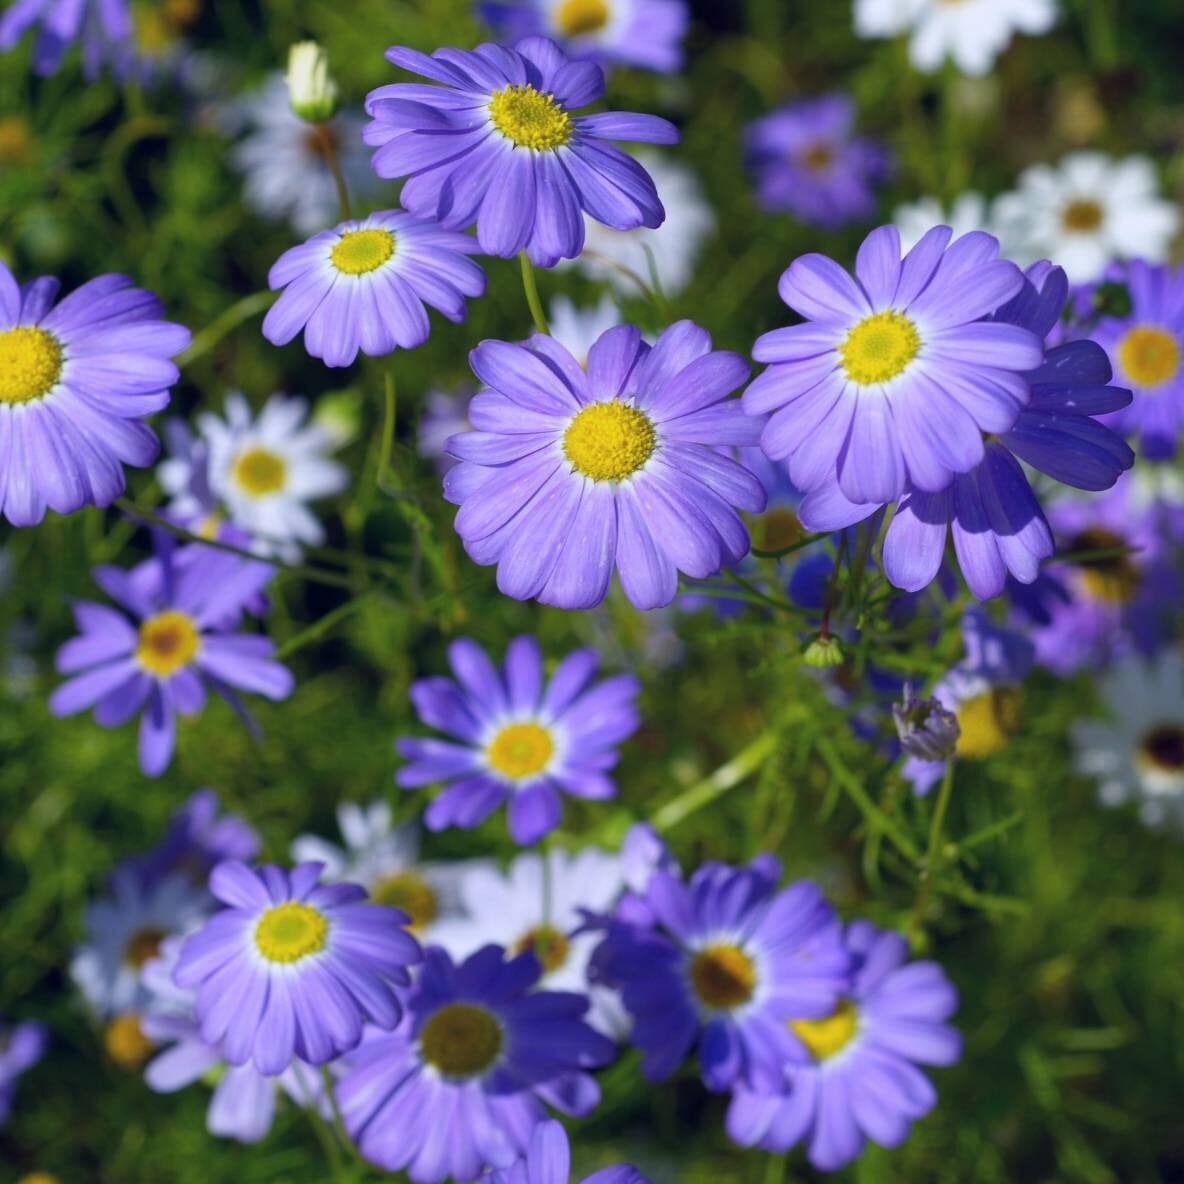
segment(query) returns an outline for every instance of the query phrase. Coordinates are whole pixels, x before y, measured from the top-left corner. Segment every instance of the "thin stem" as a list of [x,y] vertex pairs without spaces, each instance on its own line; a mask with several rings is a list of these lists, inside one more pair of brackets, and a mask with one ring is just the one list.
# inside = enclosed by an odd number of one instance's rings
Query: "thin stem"
[[348,1179],[339,1144],[320,1113],[311,1087],[300,1064],[294,1061],[292,1066],[305,1098],[305,1107],[330,1169],[333,1180],[339,1184],[347,1184]]
[[955,761],[952,757],[947,762],[930,825],[925,859],[922,885],[912,912],[910,928],[913,932],[918,932],[923,924],[924,915],[941,862],[941,845],[942,833],[953,787]]
[[384,370],[384,422],[379,459],[376,471],[376,486],[384,491],[391,491],[394,484],[388,481],[396,428],[397,400],[397,387],[392,363]]
[[347,1132],[336,1095],[333,1078],[328,1065],[322,1065],[320,1069],[322,1084],[329,1103],[333,1119],[333,1127],[337,1137],[343,1147],[355,1158],[361,1163],[365,1163],[359,1151]]
[[278,292],[262,291],[248,295],[232,305],[211,322],[205,329],[195,335],[190,345],[177,358],[177,365],[184,367],[197,360],[216,346],[221,340],[245,321],[268,308],[276,300]]
[[539,333],[549,336],[550,332],[549,326],[541,305],[534,268],[527,253],[524,249],[519,254],[523,286],[527,302],[535,328]]
[[337,194],[342,219],[347,221],[351,218],[350,201],[346,181],[341,170],[335,143],[331,129],[326,123],[318,123],[314,125],[314,135],[319,149],[333,178]]
[[374,589],[367,589],[339,606],[276,648],[275,658],[282,661],[305,646],[321,639],[342,621],[354,613],[368,597],[373,594]]

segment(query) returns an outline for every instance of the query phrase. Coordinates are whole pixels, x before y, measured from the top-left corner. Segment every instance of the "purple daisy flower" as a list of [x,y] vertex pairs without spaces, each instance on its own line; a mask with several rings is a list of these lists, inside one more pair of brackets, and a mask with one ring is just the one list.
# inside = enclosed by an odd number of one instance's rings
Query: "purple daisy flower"
[[1103,420],[1125,435],[1139,437],[1142,451],[1151,459],[1167,459],[1175,454],[1184,421],[1184,269],[1152,265],[1136,260],[1124,267],[1122,281],[1130,292],[1131,313],[1124,318],[1103,317],[1090,333],[1108,352],[1118,381],[1134,390],[1134,400],[1128,407]]
[[94,707],[96,723],[114,728],[140,712],[139,751],[141,769],[149,776],[157,776],[169,765],[176,742],[176,714],[189,715],[202,711],[208,688],[227,700],[238,713],[245,714],[235,692],[247,691],[280,701],[291,693],[294,683],[290,672],[274,659],[275,646],[267,636],[234,632],[244,607],[256,597],[274,573],[269,565],[211,549],[202,563],[176,563],[168,547],[129,571],[107,566],[93,568],[94,581],[125,611],[86,601],[74,604],[74,617],[81,634],[60,647],[55,661],[59,672],[73,676],[51,695],[48,706],[54,716],[68,716]]
[[30,1021],[16,1024],[9,1028],[0,1026],[0,1128],[6,1122],[12,1106],[18,1080],[24,1073],[41,1059],[48,1039],[48,1029],[41,1023]]
[[170,359],[189,345],[189,330],[162,320],[163,309],[156,297],[119,275],[104,275],[81,286],[55,306],[60,281],[44,276],[21,286],[0,261],[0,510],[13,526],[31,526],[42,520],[47,507],[65,515],[89,504],[107,507],[126,489],[122,464],[143,467],[153,463],[160,449],[155,434],[139,419],[165,407],[179,371]]
[[873,139],[854,137],[855,103],[843,93],[795,102],[755,121],[747,131],[747,162],[755,177],[759,205],[771,212],[787,211],[805,224],[831,229],[870,219],[877,209],[874,188],[886,178],[890,167],[890,153]]
[[368,356],[384,356],[397,348],[412,349],[426,342],[430,331],[426,303],[457,324],[465,319],[465,297],[478,297],[486,290],[483,270],[467,256],[478,248],[472,238],[399,210],[388,210],[317,233],[304,243],[284,252],[269,271],[269,287],[283,292],[264,318],[262,335],[275,346],[287,344],[304,329],[305,350],[331,367],[350,365],[360,351]]
[[561,661],[549,682],[544,680],[541,652],[533,638],[521,635],[510,642],[500,674],[479,644],[469,639],[457,639],[448,650],[455,681],[439,676],[415,681],[410,695],[422,722],[448,734],[453,740],[405,737],[396,741],[397,752],[409,762],[397,774],[396,783],[407,790],[443,781],[448,784],[425,811],[424,822],[431,831],[453,826],[476,827],[504,802],[508,802],[508,826],[515,843],[532,845],[560,824],[562,793],[595,801],[615,797],[616,787],[607,773],[618,761],[616,746],[635,731],[640,723],[635,702],[640,686],[633,675],[618,675],[589,686],[598,666],[595,650],[577,650]]
[[686,883],[664,869],[650,875],[645,896],[653,919],[644,924],[645,911],[630,907],[630,920],[612,920],[594,963],[600,978],[621,991],[622,1003],[634,1019],[630,1041],[642,1051],[642,1073],[652,1082],[670,1077],[696,1045],[703,1079],[710,1090],[726,1090],[742,1080],[754,1088],[778,1089],[783,1064],[795,1048],[788,1025],[791,1020],[818,1019],[833,1013],[845,984],[850,960],[840,944],[836,914],[817,887],[805,880],[778,891],[779,862],[767,856],[742,869],[713,863],[702,865]]
[[30,28],[37,27],[32,63],[33,71],[40,75],[52,74],[57,70],[70,47],[78,40],[82,44],[84,73],[88,80],[96,78],[105,60],[125,65],[130,61],[133,28],[128,0],[14,0],[0,16],[0,52],[10,51]]
[[534,1130],[546,1117],[544,1102],[569,1115],[586,1115],[599,1103],[599,1088],[586,1071],[612,1061],[616,1048],[582,1019],[589,1003],[583,994],[534,990],[541,967],[532,952],[507,960],[501,947],[489,945],[456,966],[443,950],[431,946],[406,1002],[406,1013],[400,1026],[390,1034],[373,1033],[349,1059],[336,1091],[347,1130],[367,1159],[389,1171],[405,1170],[414,1184],[439,1184],[446,1179],[473,1180],[487,1167],[509,1168],[528,1151]]
[[573,58],[594,60],[607,68],[612,65],[634,66],[662,73],[673,73],[681,69],[684,57],[681,45],[691,19],[685,0],[509,0],[478,4],[479,11],[503,41],[514,43],[525,37],[540,35],[555,39]]
[[[1020,462],[1075,488],[1098,492],[1110,488],[1134,462],[1134,454],[1121,438],[1093,417],[1128,405],[1131,392],[1109,385],[1112,370],[1103,350],[1093,341],[1074,341],[1048,350],[1041,365],[1023,376],[1031,394],[1008,429],[985,437],[983,460],[938,493],[911,486],[897,508],[883,543],[884,572],[896,587],[919,592],[936,578],[951,534],[961,570],[972,592],[982,600],[1003,592],[1009,575],[1022,583],[1032,583],[1055,550],[1052,532]],[[1052,331],[1067,300],[1068,285],[1063,271],[1044,262],[1029,269],[1021,292],[995,315],[994,324],[1022,326],[1042,338]],[[834,529],[867,518],[877,507],[850,502],[836,483],[813,492],[802,504],[801,519],[811,530]]]
[[789,1024],[794,1055],[784,1067],[784,1084],[781,1092],[760,1092],[741,1086],[734,1095],[727,1118],[729,1136],[743,1146],[756,1146],[780,1154],[806,1139],[810,1162],[819,1170],[835,1170],[857,1158],[868,1140],[892,1148],[905,1140],[913,1122],[929,1112],[937,1102],[936,1091],[917,1065],[953,1065],[963,1051],[960,1034],[947,1023],[958,1007],[958,994],[938,965],[930,961],[908,962],[908,945],[900,934],[881,931],[867,921],[855,921],[846,928],[842,941],[856,962],[849,990],[826,1017]]
[[[525,1158],[507,1171],[494,1171],[482,1177],[482,1184],[570,1184],[570,1149],[566,1132],[561,1124],[554,1120],[545,1120],[535,1128]],[[648,1180],[630,1165],[617,1165],[596,1172],[584,1179],[581,1184],[649,1184]]]
[[486,43],[473,51],[442,49],[430,56],[400,46],[386,52],[388,61],[443,85],[392,84],[369,93],[365,107],[372,120],[363,131],[365,142],[375,148],[372,165],[381,178],[407,177],[400,200],[413,214],[436,219],[451,230],[477,224],[477,238],[483,253],[508,257],[525,249],[533,262],[546,267],[580,254],[584,243],[583,211],[613,229],[657,228],[665,216],[653,182],[642,166],[607,141],[615,139],[673,145],[679,138],[673,125],[657,116],[619,112],[575,116],[572,112],[602,98],[605,86],[603,71],[591,62],[571,60],[550,40],[529,37],[512,49]]
[[480,564],[498,564],[498,587],[504,594],[572,609],[592,608],[604,599],[615,566],[626,596],[641,609],[668,605],[676,596],[679,572],[702,579],[739,562],[749,550],[749,536],[736,508],[757,513],[766,507],[765,489],[749,470],[718,450],[720,445],[755,445],[762,426],[727,396],[745,381],[749,368],[739,355],[713,350],[709,333],[685,320],[666,329],[651,349],[634,326],[621,325],[604,333],[589,351],[586,370],[554,339],[537,335],[524,345],[486,340],[470,355],[474,372],[488,387],[470,403],[469,418],[476,430],[451,439],[448,451],[463,461],[444,477],[445,497],[461,506],[454,525],[470,556]]
[[828,258],[815,254],[799,257],[780,278],[781,298],[808,320],[763,335],[753,348],[756,360],[773,364],[745,392],[744,409],[755,415],[774,410],[760,441],[770,458],[787,461],[792,481],[806,493],[836,481],[850,502],[880,505],[900,497],[909,485],[931,493],[946,489],[955,474],[971,471],[985,459],[984,434],[1009,431],[1029,395],[1026,373],[1044,361],[1040,337],[1021,326],[983,320],[1021,291],[1024,276],[1013,264],[996,258],[999,242],[988,234],[973,231],[950,244],[951,228],[935,227],[901,260],[899,232],[891,225],[873,231],[858,250],[855,279]]
[[226,1061],[235,1066],[251,1061],[263,1075],[277,1075],[289,1066],[294,1055],[311,1064],[323,1064],[358,1045],[366,1019],[386,1030],[398,1025],[403,1010],[393,987],[409,983],[406,967],[420,960],[419,944],[402,928],[408,917],[397,910],[367,902],[366,891],[355,883],[318,884],[322,863],[300,863],[289,872],[270,864],[254,870],[239,861],[225,861],[213,869],[208,887],[225,906],[184,942],[173,975],[176,985],[196,990],[195,1010],[203,1041],[218,1045]]

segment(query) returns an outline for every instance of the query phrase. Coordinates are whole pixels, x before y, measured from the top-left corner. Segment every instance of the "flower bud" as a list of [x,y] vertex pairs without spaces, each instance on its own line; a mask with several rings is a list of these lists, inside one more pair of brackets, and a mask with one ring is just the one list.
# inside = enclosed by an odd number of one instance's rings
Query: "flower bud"
[[329,71],[328,60],[323,48],[316,41],[306,41],[291,45],[289,52],[286,78],[291,108],[299,118],[315,123],[324,122],[331,118],[337,108],[338,88]]
[[844,660],[842,648],[837,638],[818,636],[806,649],[803,656],[806,665],[817,668],[832,668],[841,665]]
[[957,717],[935,699],[918,700],[912,697],[910,687],[906,684],[902,703],[893,705],[892,713],[903,751],[910,756],[927,761],[942,761],[953,757],[961,732]]

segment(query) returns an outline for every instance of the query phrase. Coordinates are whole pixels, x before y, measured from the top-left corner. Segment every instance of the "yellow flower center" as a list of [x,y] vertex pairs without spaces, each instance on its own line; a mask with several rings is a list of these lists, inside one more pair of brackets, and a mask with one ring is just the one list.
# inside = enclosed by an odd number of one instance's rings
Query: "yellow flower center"
[[971,760],[982,760],[1003,749],[1018,729],[1020,721],[1020,694],[1015,688],[994,688],[964,702],[957,708],[956,717],[961,730],[955,751],[958,756]]
[[559,32],[566,37],[574,37],[599,31],[609,22],[610,10],[606,0],[563,0],[555,11],[554,19]]
[[554,743],[549,731],[537,723],[528,722],[508,725],[499,730],[486,747],[486,757],[494,770],[510,778],[519,779],[536,775],[545,769],[554,751]]
[[569,950],[569,943],[564,934],[552,927],[544,924],[531,929],[514,945],[514,954],[521,954],[530,950],[535,953],[545,973],[550,973],[560,968],[566,961]]
[[831,1016],[816,1020],[789,1021],[789,1027],[802,1042],[816,1061],[825,1061],[843,1049],[855,1035],[858,1025],[858,1014],[853,1004],[848,999],[841,999]]
[[103,1044],[108,1057],[118,1066],[126,1070],[136,1069],[145,1061],[152,1050],[152,1044],[144,1034],[140,1025],[139,1017],[135,1013],[129,1012],[118,1015],[107,1024],[103,1032]]
[[254,930],[254,940],[259,953],[270,962],[287,964],[296,962],[325,948],[328,934],[328,920],[317,909],[299,902],[289,901],[268,909],[260,917]]
[[[1138,590],[1141,580],[1140,574],[1128,552],[1110,556],[1078,559],[1076,563],[1081,572],[1085,591],[1094,599],[1109,604],[1125,604],[1132,600]],[[1073,538],[1065,553],[1067,557],[1121,548],[1126,545],[1125,540],[1113,531],[1099,527],[1090,527]]]
[[782,551],[800,542],[807,535],[798,518],[792,510],[784,509],[775,509],[766,513],[755,521],[753,533],[754,545],[765,551]]
[[756,983],[756,969],[750,957],[736,945],[725,943],[708,945],[696,953],[690,964],[689,975],[692,987],[699,999],[710,1008],[729,1009],[738,1007],[751,999]]
[[529,84],[509,86],[493,94],[489,103],[489,114],[496,128],[516,146],[540,151],[558,148],[569,142],[573,131],[571,117],[559,104],[552,94],[539,91]]
[[834,152],[829,145],[819,143],[811,146],[802,154],[801,159],[807,169],[814,172],[822,172],[827,170],[834,161]]
[[63,360],[62,346],[54,336],[41,328],[23,326],[0,332],[0,403],[23,404],[44,397],[54,387],[61,375]]
[[144,670],[159,677],[170,676],[193,660],[200,646],[200,635],[193,621],[187,614],[174,610],[168,610],[146,620],[141,624],[135,656]]
[[1103,218],[1103,210],[1099,203],[1093,200],[1083,199],[1070,202],[1062,211],[1062,224],[1066,230],[1076,233],[1087,233],[1095,230],[1101,225]]
[[1138,756],[1138,763],[1145,767],[1169,773],[1177,773],[1184,772],[1184,726],[1178,723],[1165,723],[1156,726],[1145,735],[1140,744]]
[[256,497],[265,496],[283,489],[286,481],[287,468],[285,460],[270,450],[262,447],[252,447],[244,450],[237,457],[232,468],[232,479],[245,493]]
[[21,1177],[16,1184],[60,1184],[59,1178],[47,1172],[35,1171]]
[[456,1003],[442,1006],[425,1021],[420,1033],[420,1048],[423,1059],[446,1077],[469,1078],[482,1074],[494,1064],[503,1046],[502,1029],[494,1015],[483,1007],[471,1004]]
[[1152,387],[1160,385],[1176,377],[1181,367],[1181,346],[1176,336],[1158,326],[1142,325],[1133,328],[1127,333],[1118,346],[1118,357],[1121,368],[1133,383],[1143,387]]
[[429,884],[413,872],[405,871],[387,876],[375,884],[370,895],[373,902],[402,910],[410,919],[410,929],[421,930],[434,920],[438,911],[438,904],[435,892]]
[[617,400],[593,403],[581,410],[572,420],[565,431],[562,444],[564,453],[576,472],[595,481],[623,481],[645,466],[656,446],[657,440],[655,429],[650,419],[634,406]]
[[0,164],[17,165],[31,160],[33,143],[28,124],[24,118],[18,115],[0,117]]
[[357,276],[370,273],[378,269],[393,256],[395,249],[395,236],[384,228],[367,228],[362,230],[346,231],[330,252],[331,263],[340,273]]
[[146,927],[133,933],[124,946],[123,960],[125,964],[138,970],[148,961],[157,955],[161,944],[167,935],[165,930],[155,927]]
[[917,355],[921,347],[921,340],[913,321],[895,310],[886,310],[867,317],[852,328],[838,349],[842,364],[849,379],[861,385],[869,385],[887,382],[904,372]]

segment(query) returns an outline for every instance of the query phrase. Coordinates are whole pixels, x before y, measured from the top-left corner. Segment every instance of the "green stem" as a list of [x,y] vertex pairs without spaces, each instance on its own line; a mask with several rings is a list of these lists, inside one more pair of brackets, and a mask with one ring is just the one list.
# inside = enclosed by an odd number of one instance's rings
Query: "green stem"
[[320,1114],[313,1092],[298,1062],[293,1062],[293,1068],[305,1097],[305,1107],[329,1166],[332,1177],[336,1184],[348,1184],[348,1178],[338,1142]]
[[334,1081],[328,1065],[322,1065],[320,1071],[324,1090],[329,1102],[333,1120],[333,1129],[342,1146],[360,1163],[365,1164],[358,1149],[347,1133],[335,1091]]
[[367,589],[336,608],[305,629],[292,637],[277,648],[275,657],[279,660],[284,660],[307,645],[319,640],[345,619],[354,613],[369,596],[373,594],[373,589]]
[[326,123],[316,123],[314,127],[314,134],[320,151],[332,176],[336,189],[342,220],[347,221],[351,219],[351,210],[347,184],[341,170],[333,134]]
[[231,306],[217,317],[203,330],[195,335],[189,346],[176,359],[179,366],[184,367],[197,360],[216,346],[221,340],[245,321],[268,308],[276,300],[278,293],[270,291],[261,291],[246,296]]
[[523,286],[527,302],[535,328],[539,333],[549,336],[550,332],[549,326],[541,305],[534,268],[527,253],[524,249],[519,254]]
[[924,867],[922,885],[913,909],[909,929],[915,933],[919,933],[935,880],[940,869],[942,832],[952,793],[955,761],[952,757],[947,762],[930,825]]
[[385,492],[397,492],[394,483],[389,480],[391,459],[396,431],[397,393],[396,382],[392,363],[384,371],[384,422],[379,459],[376,471],[376,486]]

